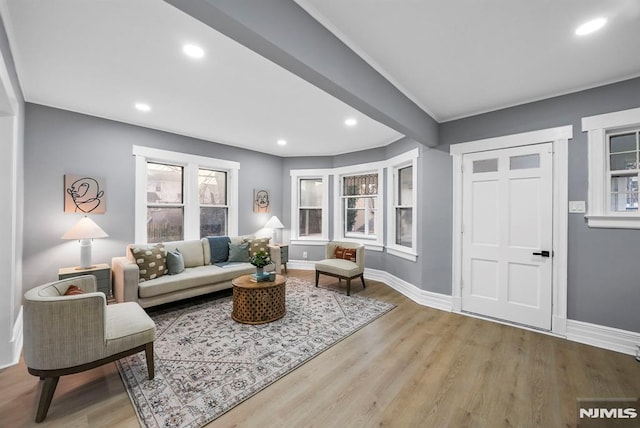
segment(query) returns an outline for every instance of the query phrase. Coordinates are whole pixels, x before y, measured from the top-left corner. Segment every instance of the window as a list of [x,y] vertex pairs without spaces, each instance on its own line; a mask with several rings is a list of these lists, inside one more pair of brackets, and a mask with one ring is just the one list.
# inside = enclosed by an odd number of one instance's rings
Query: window
[[147,190],[146,194],[147,208],[147,242],[153,243],[168,241],[182,240],[184,236],[183,232],[184,218],[183,187],[183,167],[152,162],[148,162],[146,166]]
[[328,174],[323,170],[291,170],[292,180],[292,225],[297,225],[292,228],[292,240],[304,241],[304,244],[324,244],[328,239]]
[[359,242],[364,243],[368,250],[382,251],[384,247],[383,236],[383,222],[384,208],[382,204],[384,193],[384,162],[373,163],[337,168],[332,171],[335,175],[334,184],[335,201],[334,206],[334,239]]
[[640,173],[640,108],[582,118],[583,131],[588,131],[589,156],[589,199],[587,215],[589,227],[628,228],[640,228],[640,217],[638,209],[638,177]]
[[239,164],[235,162],[137,146],[133,146],[133,153],[136,157],[136,182],[135,241],[139,243],[150,243],[199,238],[212,235],[237,235],[237,181]]
[[394,255],[414,261],[417,259],[417,226],[416,222],[417,214],[417,160],[420,152],[416,149],[389,160],[389,170],[387,187],[392,193],[389,197],[387,208],[387,252]]

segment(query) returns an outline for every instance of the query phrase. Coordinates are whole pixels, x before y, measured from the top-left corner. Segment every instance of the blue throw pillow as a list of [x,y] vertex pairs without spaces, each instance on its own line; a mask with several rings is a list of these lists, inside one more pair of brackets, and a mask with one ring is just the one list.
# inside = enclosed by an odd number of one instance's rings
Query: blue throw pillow
[[228,244],[229,250],[229,255],[228,262],[249,262],[249,250],[248,252],[249,245],[248,243],[244,243],[237,245],[230,243]]
[[183,272],[185,269],[184,260],[183,256],[177,248],[175,251],[167,251],[166,263],[167,265],[169,275],[174,275]]
[[211,263],[213,264],[227,261],[229,256],[229,248],[230,238],[227,236],[209,236],[207,238],[209,242],[211,255]]

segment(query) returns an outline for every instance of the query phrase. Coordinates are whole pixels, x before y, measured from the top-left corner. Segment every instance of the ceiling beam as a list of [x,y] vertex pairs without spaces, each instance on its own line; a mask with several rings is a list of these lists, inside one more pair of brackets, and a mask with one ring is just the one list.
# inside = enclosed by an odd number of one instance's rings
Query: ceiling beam
[[437,144],[438,123],[413,102],[292,0],[164,0],[182,11],[300,77],[366,115],[427,146],[434,148]]

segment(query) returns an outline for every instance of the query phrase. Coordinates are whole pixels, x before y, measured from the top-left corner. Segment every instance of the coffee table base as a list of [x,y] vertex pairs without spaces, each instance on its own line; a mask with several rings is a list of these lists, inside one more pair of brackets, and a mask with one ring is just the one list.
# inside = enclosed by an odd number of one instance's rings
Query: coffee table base
[[271,322],[281,318],[285,315],[286,311],[285,302],[285,287],[286,281],[281,277],[274,282],[253,283],[251,287],[242,286],[242,277],[233,281],[233,305],[232,318],[237,322],[249,324],[261,324]]

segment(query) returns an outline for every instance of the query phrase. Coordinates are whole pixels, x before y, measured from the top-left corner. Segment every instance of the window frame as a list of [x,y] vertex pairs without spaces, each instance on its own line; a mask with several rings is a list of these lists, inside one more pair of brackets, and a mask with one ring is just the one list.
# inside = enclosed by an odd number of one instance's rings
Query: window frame
[[[418,243],[419,237],[417,231],[417,226],[419,217],[418,184],[418,169],[419,149],[416,148],[388,160],[387,184],[387,188],[390,193],[387,198],[387,253],[402,258],[412,261],[416,261],[418,256]],[[404,246],[396,244],[396,225],[397,221],[396,208],[402,207],[398,205],[399,193],[398,195],[399,188],[398,184],[400,170],[407,167],[412,167],[412,178],[413,182],[412,195],[412,243],[411,247]]]
[[617,228],[640,229],[640,212],[626,212],[612,211],[611,206],[609,149],[608,144],[610,134],[640,129],[640,108],[625,110],[582,118],[582,131],[588,133],[588,205],[586,215],[588,226],[596,228]]
[[200,208],[198,186],[199,168],[227,172],[227,193],[228,215],[227,234],[233,236],[238,234],[238,178],[240,167],[240,162],[224,160],[189,154],[134,145],[132,151],[135,158],[135,195],[134,234],[136,243],[147,243],[147,230],[146,226],[147,214],[147,162],[159,163],[183,167],[183,172],[184,240],[191,240],[200,239]]
[[[333,169],[335,202],[334,205],[334,232],[335,240],[360,243],[364,245],[366,249],[376,251],[383,251],[384,247],[384,217],[385,207],[383,203],[385,191],[385,169],[387,161],[355,165]],[[372,238],[349,235],[344,232],[344,225],[345,199],[343,193],[343,178],[361,175],[365,174],[378,174],[378,193],[374,198],[376,201],[376,209],[374,220],[376,235]]]
[[[332,170],[324,169],[312,169],[308,170],[290,170],[291,184],[291,232],[290,243],[293,245],[325,245],[329,240],[329,176]],[[299,215],[301,207],[300,204],[300,181],[306,179],[320,179],[322,182],[323,193],[322,202],[322,232],[321,237],[311,237],[299,236]]]

